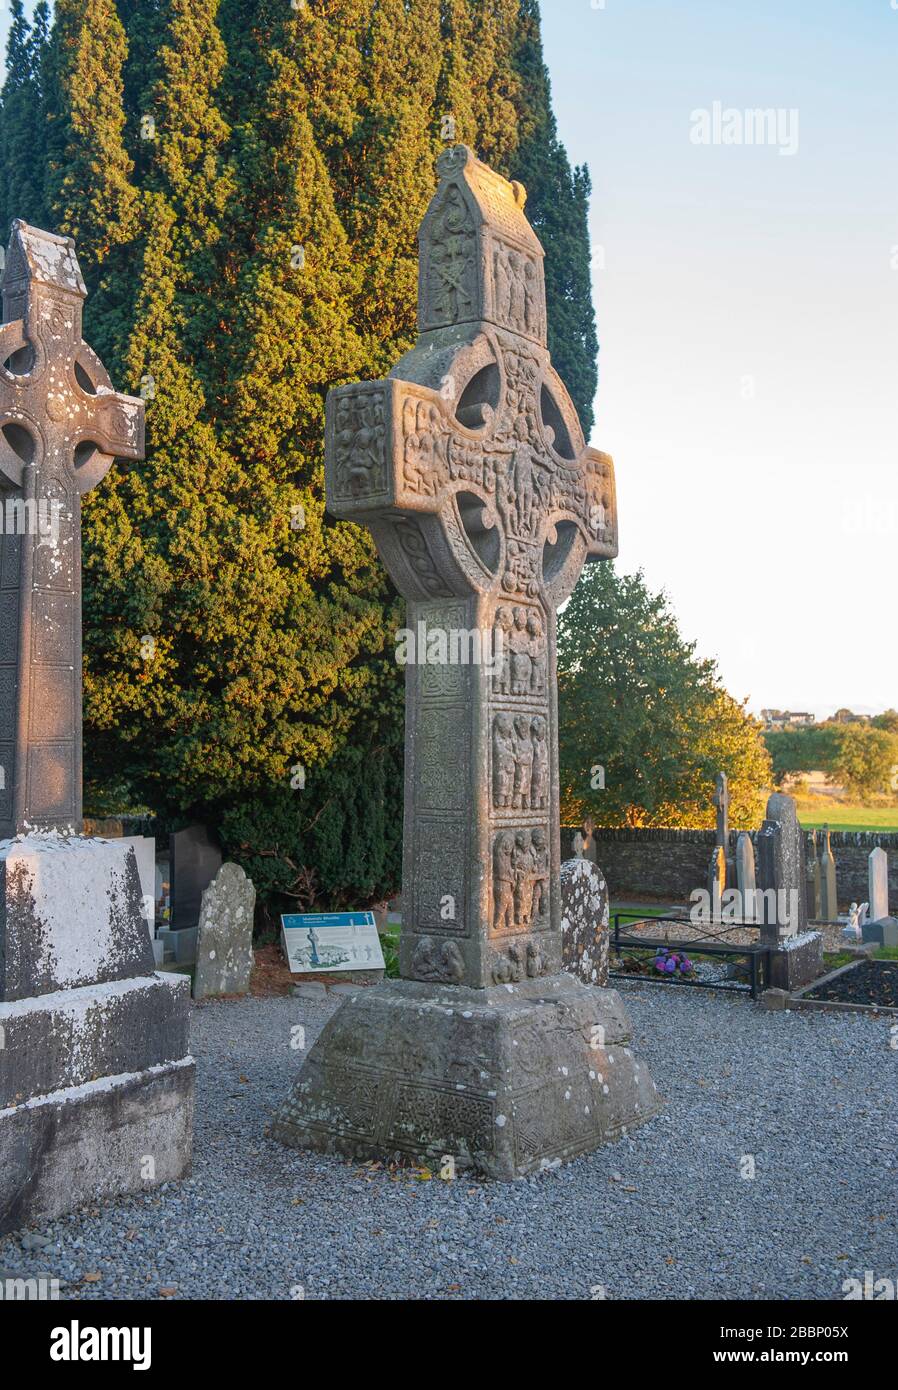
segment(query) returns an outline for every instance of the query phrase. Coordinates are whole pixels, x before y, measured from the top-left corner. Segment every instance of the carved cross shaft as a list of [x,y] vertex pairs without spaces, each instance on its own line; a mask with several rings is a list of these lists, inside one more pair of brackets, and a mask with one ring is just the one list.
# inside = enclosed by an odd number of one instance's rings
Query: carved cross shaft
[[2,280],[3,322],[0,331],[0,708],[0,837],[12,836],[27,826],[80,829],[82,716],[80,497],[102,479],[115,457],[143,458],[144,402],[115,392],[100,361],[81,338],[81,311],[86,292],[71,241],[15,221]]
[[[326,475],[328,508],[334,515],[367,524],[396,586],[408,601],[408,628],[443,631],[448,659],[408,665],[407,674],[402,972],[405,977],[485,987],[560,969],[560,929],[555,614],[588,560],[618,553],[613,463],[609,457],[585,446],[576,411],[547,354],[543,251],[523,213],[525,195],[460,146],[445,152],[437,165],[442,179],[419,232],[419,339],[386,380],[338,387],[328,397]],[[456,659],[466,652],[490,656],[490,661]],[[455,635],[472,633],[482,640],[467,645]]]

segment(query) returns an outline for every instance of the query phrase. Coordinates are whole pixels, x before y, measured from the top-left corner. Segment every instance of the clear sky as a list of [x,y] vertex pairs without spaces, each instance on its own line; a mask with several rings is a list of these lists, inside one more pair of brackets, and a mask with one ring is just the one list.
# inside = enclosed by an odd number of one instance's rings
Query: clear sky
[[[873,712],[898,701],[898,0],[543,0],[543,33],[560,132],[573,161],[589,163],[593,180],[594,286],[602,348],[595,443],[616,457],[623,569],[644,568],[650,585],[667,589],[685,634],[717,660],[730,691],[756,708],[773,706],[827,713],[842,705]],[[736,113],[768,108],[783,113],[775,144],[740,143]],[[1,0],[0,39],[5,42],[9,0]],[[697,144],[701,131],[705,111],[712,143]]]
[[[898,0],[604,0],[544,0],[542,29],[561,135],[574,162],[588,162],[593,181],[594,284],[601,348],[595,444],[615,455],[624,569],[643,567],[652,586],[667,589],[684,632],[718,660],[728,689],[756,709],[772,706],[829,713],[841,705],[871,712],[898,702],[898,316]],[[700,109],[712,113],[715,101],[724,109],[783,108],[783,146],[793,147],[797,111],[797,152],[782,155],[776,145],[698,144]]]

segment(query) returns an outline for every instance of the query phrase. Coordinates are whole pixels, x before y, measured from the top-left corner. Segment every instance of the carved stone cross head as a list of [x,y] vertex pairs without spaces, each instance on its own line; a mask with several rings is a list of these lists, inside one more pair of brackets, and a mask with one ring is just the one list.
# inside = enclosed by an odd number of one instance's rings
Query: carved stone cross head
[[489,987],[560,969],[559,835],[555,639],[555,609],[570,594],[585,561],[618,553],[614,469],[610,457],[585,445],[576,410],[548,355],[543,250],[524,213],[525,192],[481,163],[466,146],[445,150],[438,162],[440,182],[419,233],[419,336],[415,347],[397,363],[386,380],[337,387],[327,397],[326,500],[332,515],[368,525],[395,584],[409,602],[408,624],[480,632],[490,663],[409,665],[407,675],[402,974],[417,979]]
[[14,224],[2,280],[3,322],[0,326],[0,774],[0,837],[15,834],[29,824],[40,828],[81,826],[81,707],[80,496],[100,481],[116,456],[137,459],[144,453],[144,401],[114,392],[105,368],[81,337],[81,313],[86,292],[71,239],[40,231],[18,220]]
[[610,457],[586,446],[575,410],[547,352],[543,251],[524,214],[525,190],[494,173],[462,145],[446,151],[437,162],[442,181],[420,229],[419,340],[384,381],[339,387],[329,395],[327,505],[335,515],[369,524],[399,590],[412,599],[495,593],[556,606],[568,596],[586,559],[617,554],[614,472]]

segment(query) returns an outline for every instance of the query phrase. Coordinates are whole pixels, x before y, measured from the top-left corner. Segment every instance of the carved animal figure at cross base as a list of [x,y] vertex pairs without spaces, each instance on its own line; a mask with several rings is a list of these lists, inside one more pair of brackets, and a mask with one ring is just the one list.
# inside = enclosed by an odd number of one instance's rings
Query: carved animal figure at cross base
[[[525,191],[492,171],[465,146],[455,146],[438,159],[440,184],[419,231],[419,340],[385,380],[339,386],[327,398],[326,505],[335,516],[369,526],[394,583],[408,601],[407,624],[448,631],[479,629],[494,660],[487,664],[409,665],[406,669],[406,752],[401,976],[357,997],[309,1055],[298,1090],[279,1115],[275,1131],[285,1142],[369,1153],[395,1141],[412,1153],[450,1152],[499,1177],[528,1171],[549,1151],[565,1156],[597,1144],[613,1130],[649,1117],[660,1103],[644,1068],[639,1082],[621,1047],[607,1066],[589,1054],[590,1027],[615,1041],[626,1036],[625,1014],[614,992],[590,990],[561,972],[560,833],[557,744],[556,609],[570,594],[585,562],[618,553],[613,461],[585,443],[577,414],[547,350],[543,251],[524,213]],[[426,1007],[445,995],[489,1040],[469,1047]],[[373,1087],[376,1109],[349,1125],[342,1092]],[[501,1075],[490,1070],[506,1053],[511,1014],[530,1040]],[[591,1092],[605,1071],[614,1072],[617,1100],[603,1100]],[[373,1047],[362,1079],[358,1069],[358,1029]],[[577,1084],[557,1089],[568,1062]],[[438,1073],[453,1077],[449,1094],[442,1095]]]

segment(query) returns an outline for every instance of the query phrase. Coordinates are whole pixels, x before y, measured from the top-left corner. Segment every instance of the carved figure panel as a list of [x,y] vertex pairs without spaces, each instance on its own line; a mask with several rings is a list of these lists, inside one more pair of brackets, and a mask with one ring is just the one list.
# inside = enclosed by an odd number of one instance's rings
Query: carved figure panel
[[550,910],[549,889],[550,860],[548,832],[544,827],[499,830],[493,839],[493,931],[503,933],[548,927]]
[[353,391],[343,390],[336,397],[334,425],[333,452],[335,479],[334,497],[338,499],[354,499],[385,496],[387,488],[387,468],[384,396],[382,389],[361,388]]
[[494,695],[544,698],[547,692],[547,643],[542,613],[538,608],[528,605],[501,605],[497,609],[494,624],[494,652],[502,654],[502,660],[492,682]]

